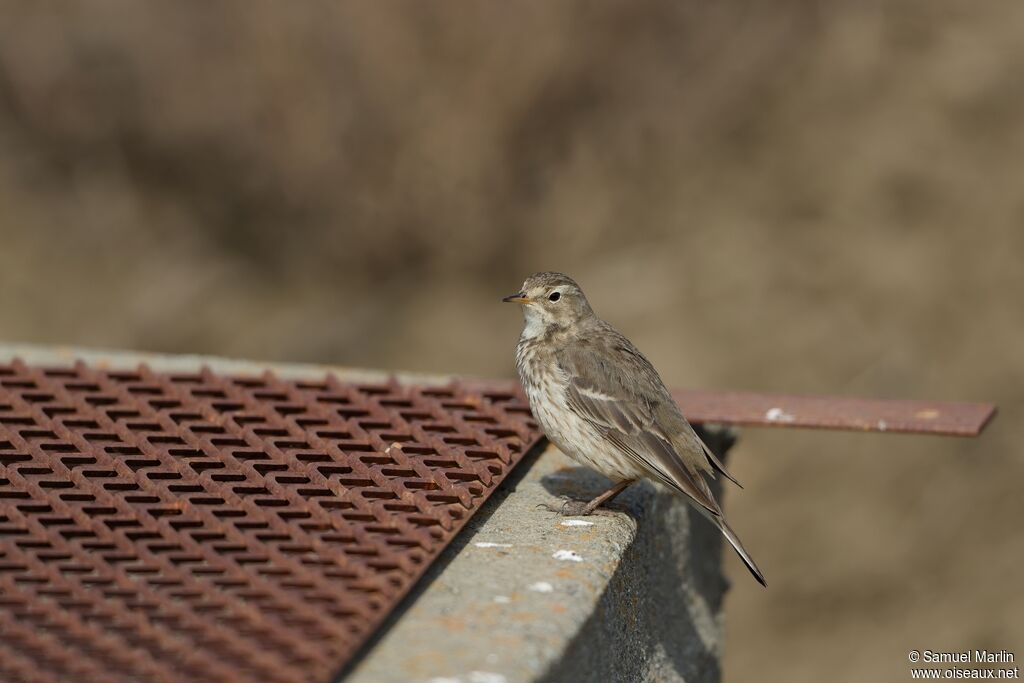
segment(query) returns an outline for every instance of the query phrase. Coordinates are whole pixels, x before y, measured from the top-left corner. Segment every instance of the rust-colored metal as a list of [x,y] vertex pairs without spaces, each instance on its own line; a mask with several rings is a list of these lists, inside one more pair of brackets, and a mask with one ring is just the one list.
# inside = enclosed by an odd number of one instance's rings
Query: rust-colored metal
[[685,415],[693,422],[711,422],[727,424],[926,434],[958,436],[978,436],[997,411],[993,404],[978,403],[869,399],[828,396],[804,396],[761,394],[745,392],[674,391],[673,395]]
[[[986,403],[869,399],[834,396],[806,396],[727,391],[675,390],[671,393],[689,422],[738,425],[925,434],[972,437],[978,436],[996,414],[996,406]],[[506,391],[519,391],[518,384],[509,382]],[[475,386],[501,386],[482,382]]]
[[70,369],[43,369],[16,362],[0,366],[0,664],[0,681],[328,681],[333,677],[539,437],[526,405],[509,389],[350,384],[329,376],[322,381],[285,381],[271,374],[247,378],[221,376],[207,370],[194,374],[160,374],[142,366],[131,372],[101,370],[81,363]]

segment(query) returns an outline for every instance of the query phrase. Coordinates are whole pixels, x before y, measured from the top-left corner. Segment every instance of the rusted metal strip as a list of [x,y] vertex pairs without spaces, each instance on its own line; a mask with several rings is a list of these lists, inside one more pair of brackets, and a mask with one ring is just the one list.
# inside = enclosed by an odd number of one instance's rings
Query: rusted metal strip
[[802,396],[740,392],[678,391],[672,394],[691,422],[712,422],[725,424],[927,434],[959,436],[978,436],[997,411],[993,404],[979,403],[870,399],[829,396]]
[[[978,436],[998,411],[993,404],[982,403],[873,399],[832,396],[807,396],[726,391],[674,390],[672,395],[689,421],[695,423],[715,423],[736,425],[925,434],[972,437]],[[521,392],[517,382],[504,383],[473,380],[465,384],[479,388]]]
[[209,372],[162,375],[143,366],[131,371],[106,371],[80,363],[71,369],[45,369],[18,362],[0,365],[0,634],[0,680],[75,681],[330,681],[540,436],[524,402],[510,390],[345,383],[331,376],[319,381],[285,381],[270,373],[257,377],[228,377]]

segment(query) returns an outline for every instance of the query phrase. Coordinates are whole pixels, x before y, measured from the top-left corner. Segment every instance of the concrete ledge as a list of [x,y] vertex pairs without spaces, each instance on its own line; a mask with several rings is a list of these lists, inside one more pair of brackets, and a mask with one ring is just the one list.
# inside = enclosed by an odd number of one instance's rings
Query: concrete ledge
[[[543,504],[559,507],[563,496],[590,498],[608,485],[607,480],[577,465],[551,446],[530,455],[472,519],[342,677],[352,683],[494,683],[594,681],[664,681],[709,682],[719,680],[722,649],[722,599],[727,586],[721,572],[722,538],[678,497],[647,484],[634,486],[607,508],[588,518],[566,518],[542,508]],[[175,356],[0,345],[0,361],[17,356],[33,363],[64,366],[78,358],[112,367],[132,367],[143,361],[158,371],[188,371],[206,365],[219,372],[254,373],[270,368],[286,377],[313,377],[330,370],[345,378],[379,380],[392,374],[324,366],[267,364],[194,356]],[[732,433],[725,430],[705,430],[709,446],[722,455],[732,445]],[[399,374],[401,380],[444,383],[450,378]]]
[[[597,681],[719,681],[722,640],[722,599],[727,585],[721,573],[721,541],[714,529],[676,497],[644,483],[626,492],[611,508],[587,518],[566,518],[538,507],[542,504],[559,505],[562,495],[586,497],[599,492],[608,483],[551,447],[523,464],[517,481],[507,481],[444,553],[346,681],[360,683],[423,681],[427,683],[487,683]],[[713,449],[732,441],[727,433],[708,433]]]

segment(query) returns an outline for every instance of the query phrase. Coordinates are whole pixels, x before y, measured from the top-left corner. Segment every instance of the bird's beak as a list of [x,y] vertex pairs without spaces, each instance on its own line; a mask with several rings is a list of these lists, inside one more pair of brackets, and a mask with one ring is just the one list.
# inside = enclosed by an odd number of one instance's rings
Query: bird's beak
[[504,297],[501,301],[505,302],[518,303],[523,304],[530,303],[531,299],[528,298],[524,292],[519,292],[509,296]]

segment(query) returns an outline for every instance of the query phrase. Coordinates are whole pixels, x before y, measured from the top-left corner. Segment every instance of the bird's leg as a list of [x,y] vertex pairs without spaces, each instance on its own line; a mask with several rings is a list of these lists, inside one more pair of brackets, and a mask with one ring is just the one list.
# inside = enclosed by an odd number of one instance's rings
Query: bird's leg
[[596,497],[585,505],[583,515],[589,515],[599,506],[611,500],[633,483],[633,480],[625,480],[617,483]]
[[560,510],[556,510],[545,505],[546,508],[561,512],[563,516],[587,516],[593,513],[595,509],[604,503],[612,499],[628,487],[635,480],[624,480],[615,484],[588,502],[573,500],[568,500],[562,505]]

